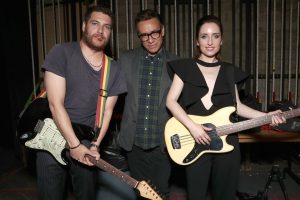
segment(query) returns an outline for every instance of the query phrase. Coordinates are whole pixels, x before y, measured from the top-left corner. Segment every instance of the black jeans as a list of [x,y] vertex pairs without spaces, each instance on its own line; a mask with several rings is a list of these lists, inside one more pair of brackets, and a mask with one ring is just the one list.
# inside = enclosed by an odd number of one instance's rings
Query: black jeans
[[214,200],[231,200],[236,199],[235,197],[238,184],[240,168],[240,153],[238,141],[237,136],[233,135],[227,136],[227,141],[234,146],[234,150],[230,152],[218,154],[214,153],[203,154],[199,159],[190,165],[186,166],[187,183],[188,199],[193,200],[206,199],[207,191],[210,189],[211,194]]
[[75,161],[71,159],[68,160],[70,166],[63,166],[58,163],[50,154],[51,153],[40,151],[42,152],[37,152],[37,161],[36,159],[37,172],[38,200],[62,200],[66,199],[66,186],[68,173],[70,174],[74,193],[75,199],[79,200],[96,199],[96,195],[95,191],[96,183],[95,185],[96,176],[95,169],[92,167],[86,166]]
[[136,146],[134,146],[131,152],[127,152],[128,161],[130,173],[132,177],[139,181],[150,181],[153,186],[158,189],[159,193],[163,194],[163,196],[167,198],[169,194],[169,180],[171,172],[171,167],[170,160],[166,152],[162,152],[161,147],[157,147],[149,150],[144,150]]

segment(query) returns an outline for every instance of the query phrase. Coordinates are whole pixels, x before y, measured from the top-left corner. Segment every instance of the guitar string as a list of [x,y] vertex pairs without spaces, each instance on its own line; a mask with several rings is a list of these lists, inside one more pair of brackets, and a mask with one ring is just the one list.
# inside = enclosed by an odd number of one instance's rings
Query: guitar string
[[[194,140],[191,135],[182,135],[184,136],[180,136],[179,139],[181,143],[182,144],[186,144],[186,143]],[[230,132],[232,125],[233,124],[227,124],[216,128],[216,130],[222,130],[223,130],[225,134],[228,130]],[[293,111],[299,111],[297,108],[296,110],[288,111],[284,113],[285,115],[283,116],[287,117],[291,117],[288,115],[294,116],[297,114],[293,113]],[[262,118],[265,120],[270,118],[269,116]],[[218,132],[220,131],[216,131]],[[264,119],[265,118],[267,119]]]
[[[49,142],[50,139],[50,144],[47,146],[50,147],[54,144],[54,145],[58,144],[56,143],[59,139],[61,143],[62,142],[66,142],[59,131],[56,127],[48,126],[47,126],[41,130],[41,132],[37,133],[41,135],[40,136],[45,138]],[[113,166],[108,163],[106,164],[101,165],[104,167],[102,168],[110,168],[112,174],[115,175],[131,186],[135,188],[136,184],[137,185],[136,180],[125,174],[121,174],[123,173],[117,169],[113,168],[115,167]],[[152,195],[159,195],[151,188],[153,190],[149,191]],[[56,156],[60,156],[57,154],[53,155]],[[148,189],[148,187],[145,183],[144,186],[147,186]],[[38,140],[42,141],[41,139]],[[38,139],[38,137],[35,138]],[[97,163],[99,162],[97,161],[96,161]],[[45,141],[43,138],[42,139]],[[128,177],[127,179],[125,178]]]

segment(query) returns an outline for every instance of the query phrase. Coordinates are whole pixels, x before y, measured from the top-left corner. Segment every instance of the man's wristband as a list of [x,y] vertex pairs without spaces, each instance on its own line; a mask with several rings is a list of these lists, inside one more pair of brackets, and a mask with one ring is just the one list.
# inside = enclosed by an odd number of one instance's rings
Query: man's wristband
[[70,149],[74,149],[78,148],[81,144],[80,142],[79,144],[73,147],[70,147]]
[[99,149],[99,145],[95,144],[96,143],[92,143],[91,142],[90,147],[97,147],[95,148]]

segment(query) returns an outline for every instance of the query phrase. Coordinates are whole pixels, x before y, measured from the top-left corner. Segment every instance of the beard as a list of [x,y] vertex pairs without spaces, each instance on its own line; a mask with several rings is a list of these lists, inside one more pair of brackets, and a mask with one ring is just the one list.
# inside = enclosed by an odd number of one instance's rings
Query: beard
[[105,47],[108,42],[105,37],[101,36],[102,37],[102,41],[100,45],[96,45],[93,41],[93,37],[97,37],[94,35],[90,35],[87,31],[86,29],[83,33],[82,39],[85,44],[90,48],[93,50],[98,51],[103,51]]

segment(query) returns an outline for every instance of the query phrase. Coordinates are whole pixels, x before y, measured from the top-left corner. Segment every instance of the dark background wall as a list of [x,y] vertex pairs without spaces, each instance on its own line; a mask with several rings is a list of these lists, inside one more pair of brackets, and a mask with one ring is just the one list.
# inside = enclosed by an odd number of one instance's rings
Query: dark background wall
[[[33,89],[33,83],[29,21],[32,22],[35,56],[35,77],[40,77],[39,72],[40,66],[43,61],[43,47],[44,42],[39,40],[43,32],[40,28],[42,23],[40,17],[45,11],[46,35],[45,40],[48,51],[54,45],[53,26],[54,21],[52,8],[49,3],[45,5],[45,10],[40,8],[39,0],[31,0],[31,20],[29,20],[27,0],[18,2],[16,6],[11,3],[0,6],[0,63],[2,79],[1,78],[2,113],[0,146],[15,147],[15,136],[18,117]],[[277,2],[277,19],[276,31],[281,28],[281,7],[288,8],[293,5],[294,23],[291,28],[294,42],[297,35],[296,28],[297,19],[299,12],[294,0],[280,2],[278,1],[246,1],[242,0],[222,1],[210,1],[212,10],[220,16],[226,29],[226,41],[222,51],[224,60],[228,61],[232,60],[242,68],[252,73],[252,78],[245,90],[254,96],[259,92],[261,101],[265,106],[272,101],[272,75],[271,50],[272,29],[266,29],[266,21],[271,27],[272,11],[271,7],[276,4],[270,4],[269,14],[267,18],[265,6],[267,2]],[[174,41],[181,41],[188,46],[182,49],[183,45],[178,44],[181,50],[189,53],[193,47],[190,42],[194,39],[190,36],[192,24],[182,22],[189,21],[191,1],[177,1],[178,13],[173,14],[172,9],[174,1],[162,1],[160,8],[164,8],[165,14],[169,21],[166,25],[167,34],[166,43],[167,48],[174,52]],[[296,53],[299,45],[293,42],[291,56],[292,71],[288,71],[289,42],[289,9],[285,9],[283,13],[285,17],[284,42],[283,52],[285,56],[281,59],[279,52],[280,48],[276,48],[276,54],[273,58],[284,60],[283,72],[277,65],[276,72],[275,88],[279,90],[282,85],[282,96],[278,93],[275,100],[288,97],[287,86],[291,83],[293,96],[296,92],[296,86],[295,78],[287,79],[289,72],[295,77],[296,69]],[[113,36],[114,45],[112,51],[114,56],[119,51],[120,53],[130,47],[131,41],[133,46],[139,46],[139,41],[134,30],[132,42],[129,32],[127,35],[127,25],[133,24],[126,16],[125,1],[117,1],[99,0],[100,3],[114,2],[112,6],[115,16],[118,20],[118,29]],[[80,29],[81,25],[79,16],[83,13],[84,9],[78,11],[75,7],[75,1],[83,5],[93,0],[66,0],[61,4],[61,19],[63,27],[78,22],[71,30],[64,29],[63,33],[70,33],[72,37],[66,37],[62,41],[78,40],[79,36],[73,37],[76,33],[80,33],[74,28]],[[206,1],[194,1],[193,6],[198,17],[206,12]],[[142,0],[133,0],[132,12],[133,16],[142,8]],[[255,2],[260,2],[258,36],[255,30],[256,17]],[[259,35],[259,62],[256,70],[255,58],[256,52],[255,42]],[[174,31],[174,19],[175,14],[180,16],[178,30]],[[157,0],[148,1],[148,8],[157,7]],[[269,42],[268,49],[264,43]],[[276,47],[281,43],[279,38]],[[71,11],[72,19],[67,11]],[[174,32],[178,33],[175,40]],[[234,12],[239,10],[239,16]],[[255,85],[259,86],[257,92]],[[283,81],[278,79],[283,76]],[[275,64],[279,65],[278,59]],[[275,36],[280,37],[280,33]],[[268,40],[265,35],[269,35]],[[300,100],[298,97],[298,105]]]
[[25,103],[33,89],[32,78],[30,46],[30,40],[29,31],[27,1],[19,1],[17,6],[1,6],[0,11],[1,41],[0,45],[1,55],[1,71],[2,76],[1,81],[1,88],[2,108],[3,112],[1,112],[2,117],[1,124],[2,124],[0,134],[1,134],[0,145],[1,147],[14,148],[16,145],[16,139],[15,135],[16,131],[16,125],[19,114],[23,108]]

